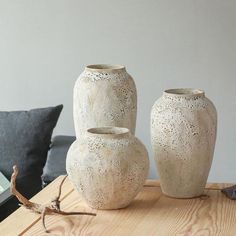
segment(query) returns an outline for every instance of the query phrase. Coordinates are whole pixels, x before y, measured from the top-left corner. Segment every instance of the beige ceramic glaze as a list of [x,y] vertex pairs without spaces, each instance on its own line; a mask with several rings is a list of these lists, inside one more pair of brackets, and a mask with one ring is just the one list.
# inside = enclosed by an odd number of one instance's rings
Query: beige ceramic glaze
[[205,97],[204,92],[200,90],[190,89],[172,89],[164,92],[163,96],[157,100],[152,109],[151,118],[151,136],[153,149],[158,171],[160,178],[162,191],[167,195],[178,198],[188,198],[200,196],[203,192],[208,176],[212,161],[216,137],[217,119],[216,109],[211,101]]
[[79,77],[74,87],[74,100],[73,104],[75,129],[77,138],[83,134],[87,129],[92,127],[113,126],[125,127],[130,129],[131,133],[135,133],[137,107],[137,96],[135,83],[130,75],[126,71],[125,66],[113,65],[91,65],[86,67],[84,72]]
[[76,188],[82,195],[90,207],[98,209],[116,209],[126,207],[134,198],[141,189],[148,173],[149,165],[148,154],[144,145],[136,138],[131,134],[127,128],[109,127],[105,127],[101,128],[93,128],[88,130],[83,138],[79,139],[72,144],[67,154],[66,167],[69,178]]

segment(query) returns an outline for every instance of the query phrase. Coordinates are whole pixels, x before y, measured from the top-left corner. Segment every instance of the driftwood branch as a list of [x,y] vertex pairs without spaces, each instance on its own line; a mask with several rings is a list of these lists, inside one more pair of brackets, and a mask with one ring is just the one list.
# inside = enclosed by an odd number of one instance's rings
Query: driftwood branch
[[58,196],[55,197],[52,201],[47,204],[40,204],[32,202],[24,197],[21,193],[17,191],[16,186],[16,178],[18,174],[18,171],[17,166],[13,166],[13,172],[11,178],[11,187],[10,185],[11,193],[18,199],[22,206],[40,215],[45,232],[48,232],[46,227],[45,220],[46,215],[50,215],[57,214],[66,216],[67,215],[83,215],[96,216],[96,214],[95,213],[83,212],[66,212],[61,210],[60,207],[60,203],[61,191],[63,183],[64,183],[67,176],[65,176],[60,184],[59,189]]

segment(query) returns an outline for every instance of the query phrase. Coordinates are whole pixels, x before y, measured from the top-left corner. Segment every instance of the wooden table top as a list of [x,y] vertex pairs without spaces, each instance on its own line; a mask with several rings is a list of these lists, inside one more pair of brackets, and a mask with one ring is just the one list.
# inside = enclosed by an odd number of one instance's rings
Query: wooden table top
[[[161,191],[158,180],[147,180],[143,189],[128,208],[119,210],[95,210],[88,207],[76,190],[75,191],[67,178],[62,188],[61,205],[61,209],[67,211],[87,211],[97,213],[97,216],[46,216],[46,224],[50,233],[45,234],[40,220],[40,216],[21,207],[10,216],[0,223],[0,236],[33,235],[63,235],[116,236],[128,236],[132,235],[145,236],[155,235],[160,236],[183,235],[183,236],[198,235],[206,236],[211,235],[236,236],[236,201],[227,199],[219,190],[230,185],[228,184],[207,184],[205,192],[210,197],[206,199],[194,198],[196,199],[175,199],[164,196]],[[57,194],[59,185],[63,177],[62,175],[31,199],[32,201],[40,203],[47,203]]]

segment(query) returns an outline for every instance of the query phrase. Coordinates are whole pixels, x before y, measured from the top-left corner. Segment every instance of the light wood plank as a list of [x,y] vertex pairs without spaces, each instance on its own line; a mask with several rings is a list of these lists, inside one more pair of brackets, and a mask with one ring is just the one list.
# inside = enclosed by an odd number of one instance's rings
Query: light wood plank
[[[22,207],[21,207],[13,213],[3,221],[0,224],[0,235],[13,236],[20,235],[22,234],[29,228],[39,220],[39,215],[32,212]],[[44,204],[48,202],[54,197],[59,194],[58,193],[58,187],[61,182],[63,178],[63,176],[59,176],[54,182],[50,184],[46,187],[40,192],[31,199],[33,201],[39,203]],[[69,180],[66,179],[62,192],[61,199],[65,198],[73,189],[71,185],[72,184],[68,184]]]
[[194,235],[205,236],[210,235],[214,236],[218,235],[227,236],[236,235],[235,215],[236,209],[236,202],[226,199],[226,197],[218,191],[214,190],[205,191],[210,197],[204,201],[198,198],[194,199],[173,199],[163,196],[161,198],[145,218],[141,224],[138,224],[135,230],[131,235],[149,235],[179,235],[187,236]]
[[[206,190],[205,193],[209,195],[209,199],[203,200],[198,198],[194,199],[174,199],[166,197],[161,193],[161,189],[158,187],[145,187],[143,191],[139,194],[131,205],[125,209],[110,211],[97,211],[97,217],[80,216],[66,217],[57,216],[59,217],[49,216],[47,219],[47,225],[51,232],[49,235],[83,235],[110,236],[137,235],[141,236],[152,235],[164,236],[168,235],[182,235],[186,236],[195,235],[214,235],[230,236],[236,235],[236,201],[232,201],[228,199],[219,191],[215,189]],[[63,207],[68,210],[91,210],[84,202],[75,190],[63,200]],[[44,235],[41,224],[38,222],[29,229],[25,235]],[[223,185],[214,185],[214,187],[220,187]]]
[[[234,183],[207,183],[206,185],[206,189],[211,189],[220,190],[227,187],[234,185],[236,184]],[[146,179],[144,186],[147,187],[160,187],[160,181],[155,179],[148,179],[147,181]]]
[[[85,216],[69,216],[65,217],[61,216],[56,217],[54,216],[47,216],[47,228],[51,231],[51,235],[114,235],[115,231],[119,235],[130,235],[135,229],[137,224],[139,224],[152,208],[158,200],[161,195],[160,189],[156,187],[150,187],[146,189],[139,194],[129,207],[125,209],[117,210],[109,210],[105,211],[101,210],[97,211],[88,207],[79,194],[75,191],[70,194],[63,202],[62,206],[64,210],[65,209],[72,211],[88,211],[97,213],[97,217]],[[25,236],[30,235],[45,235],[42,227],[39,221],[26,232]],[[135,224],[132,224],[134,217],[135,219]],[[125,234],[121,234],[125,228]]]
[[[136,198],[130,206],[125,209],[106,211],[98,211],[96,217],[86,216],[69,216],[65,217],[59,216],[47,216],[46,221],[47,227],[51,230],[51,234],[45,234],[40,221],[39,223],[39,216],[26,210],[21,208],[0,224],[0,235],[97,235],[123,235],[165,235],[182,235],[186,236],[191,235],[220,235],[225,236],[236,235],[236,201],[232,201],[226,198],[219,190],[233,184],[219,184],[213,183],[207,184],[207,188],[206,193],[210,196],[207,200],[195,199],[174,199],[164,196],[161,192],[159,180],[147,180],[144,189]],[[61,205],[63,210],[70,211],[89,211],[96,212],[95,210],[89,208],[78,193],[74,191],[72,186],[67,179],[62,191],[63,199]],[[38,194],[32,199],[36,202],[45,203],[57,194],[59,184],[63,177],[59,177],[58,179]]]

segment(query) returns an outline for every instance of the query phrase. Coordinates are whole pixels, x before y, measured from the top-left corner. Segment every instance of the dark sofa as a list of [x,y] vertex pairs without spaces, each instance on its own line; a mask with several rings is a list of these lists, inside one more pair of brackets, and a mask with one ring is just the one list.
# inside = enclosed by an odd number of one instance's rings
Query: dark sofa
[[[61,175],[65,175],[66,173],[65,162],[66,164],[66,155],[69,148],[75,139],[75,137],[73,136],[58,135],[53,138],[51,142],[50,149],[48,152],[46,163],[42,171],[43,171],[42,180],[42,188],[49,184],[50,183],[56,178]],[[18,202],[16,198],[12,197],[6,202],[2,205],[0,207],[0,221],[1,221],[14,211],[16,210],[16,207]]]

